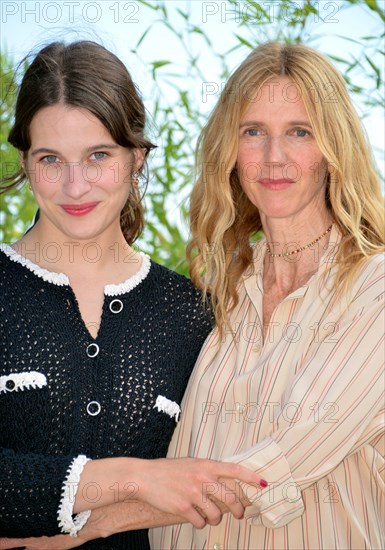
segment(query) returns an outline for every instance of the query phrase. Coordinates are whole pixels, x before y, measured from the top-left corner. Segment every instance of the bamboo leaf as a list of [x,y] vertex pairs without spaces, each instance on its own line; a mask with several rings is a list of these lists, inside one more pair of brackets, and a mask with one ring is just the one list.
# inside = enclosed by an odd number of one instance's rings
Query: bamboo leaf
[[375,12],[380,16],[383,21],[385,21],[385,14],[384,10],[381,10],[376,0],[365,0],[366,3],[369,8],[370,9]]
[[136,51],[138,49],[147,35],[148,33],[152,28],[152,26],[149,26],[144,32],[139,39],[135,47]]
[[251,49],[255,48],[254,47],[249,41],[239,35],[235,33],[235,35],[241,44],[245,45],[246,46]]
[[171,64],[171,62],[166,60],[162,60],[158,61],[152,62],[152,75],[155,80],[155,76],[156,70],[164,66]]

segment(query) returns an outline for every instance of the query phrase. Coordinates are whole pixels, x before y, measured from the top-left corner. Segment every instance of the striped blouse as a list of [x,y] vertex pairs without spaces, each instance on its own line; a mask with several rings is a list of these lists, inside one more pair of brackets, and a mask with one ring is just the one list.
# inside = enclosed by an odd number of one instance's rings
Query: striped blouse
[[[184,398],[182,418],[174,434],[168,456],[190,456],[237,462],[258,472],[269,484],[267,488],[242,486],[252,504],[246,509],[245,519],[237,520],[227,513],[218,526],[196,530],[190,524],[154,529],[151,536],[153,549],[257,550],[280,549],[385,549],[384,379],[384,296],[385,292],[384,255],[375,255],[363,269],[349,294],[339,295],[331,289],[334,271],[332,243],[338,243],[338,233],[333,228],[328,250],[321,258],[319,269],[306,284],[285,298],[274,310],[264,342],[262,334],[262,279],[264,240],[256,246],[254,264],[243,276],[239,289],[240,300],[231,317],[231,322],[218,349],[218,334],[215,329],[208,338],[202,350]],[[220,488],[209,486],[202,498],[215,493]]]

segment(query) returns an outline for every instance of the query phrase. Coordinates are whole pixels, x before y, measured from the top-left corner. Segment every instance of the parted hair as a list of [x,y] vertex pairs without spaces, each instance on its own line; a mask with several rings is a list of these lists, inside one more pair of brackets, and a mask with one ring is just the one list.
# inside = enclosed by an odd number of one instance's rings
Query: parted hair
[[252,204],[241,188],[236,166],[240,120],[251,101],[256,98],[261,86],[275,77],[289,77],[300,92],[312,126],[315,138],[328,166],[326,197],[327,206],[342,236],[336,257],[337,267],[335,286],[348,291],[365,261],[373,255],[384,250],[384,199],[381,193],[380,183],[362,125],[349,97],[343,77],[326,57],[309,47],[299,44],[287,45],[271,42],[256,47],[230,77],[198,141],[196,160],[196,179],[191,196],[190,209],[191,238],[187,250],[191,276],[194,283],[211,295],[217,323],[221,332],[231,310],[238,303],[237,284],[241,275],[252,262],[253,253],[251,237],[263,228],[257,207]]
[[[13,146],[26,155],[31,145],[29,132],[31,122],[36,113],[43,108],[61,103],[72,107],[86,109],[99,119],[118,145],[129,148],[142,148],[148,153],[154,146],[144,135],[146,120],[145,108],[138,90],[124,64],[112,53],[101,45],[91,41],[77,41],[67,45],[61,42],[51,43],[39,51],[25,72],[19,88],[16,104],[14,124],[9,134],[8,140]],[[130,244],[142,233],[144,224],[142,200],[137,178],[131,178],[129,198],[121,213],[120,222],[126,241]],[[2,189],[7,190],[17,186],[27,180],[27,175],[21,167],[17,172],[4,180]],[[140,174],[146,178],[144,166]]]

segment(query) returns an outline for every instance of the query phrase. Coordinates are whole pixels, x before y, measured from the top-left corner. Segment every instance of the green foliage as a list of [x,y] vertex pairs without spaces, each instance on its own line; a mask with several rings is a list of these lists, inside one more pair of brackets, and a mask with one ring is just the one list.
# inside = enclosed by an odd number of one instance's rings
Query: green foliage
[[[0,177],[1,181],[18,170],[19,166],[19,153],[7,142],[7,138],[12,122],[13,113],[16,94],[16,86],[13,80],[14,65],[9,57],[6,53],[0,53],[0,60],[1,103],[0,118],[1,122],[0,135]],[[0,200],[1,212],[0,217],[1,227],[0,236],[2,241],[7,242],[14,242],[25,230],[29,225],[36,209],[33,197],[27,186],[23,186],[20,190],[10,192],[6,195],[1,195]]]
[[[181,64],[173,59],[158,59],[155,53],[153,59],[143,61],[152,79],[151,90],[145,99],[152,114],[151,137],[160,147],[150,160],[150,180],[146,194],[147,224],[143,237],[137,243],[139,248],[149,253],[154,260],[187,275],[187,266],[184,252],[188,234],[186,219],[189,194],[193,180],[194,149],[197,138],[212,104],[202,102],[202,83],[223,82],[240,59],[244,58],[249,49],[264,41],[273,40],[289,43],[307,43],[316,47],[319,36],[317,24],[330,21],[333,17],[332,8],[338,5],[338,10],[346,10],[357,4],[372,14],[373,22],[383,28],[384,12],[381,8],[382,2],[374,0],[348,0],[326,3],[313,0],[280,0],[270,5],[266,2],[229,0],[215,4],[225,9],[227,19],[233,17],[234,32],[230,42],[223,41],[223,51],[213,45],[217,28],[194,20],[190,1],[182,9],[164,0],[153,2],[138,0],[145,20],[146,14],[150,22],[132,50],[141,60],[144,45],[147,41],[166,36],[175,43],[175,52],[183,52],[185,61]],[[383,54],[383,35],[363,36],[355,39],[340,37],[355,44],[346,59],[338,52],[323,51],[331,56],[344,75],[350,92],[358,97],[367,108],[384,107],[383,90],[384,79],[383,66],[378,60]],[[9,195],[2,202],[3,239],[11,242],[21,235],[32,219],[34,210],[31,194],[26,188]],[[2,170],[17,161],[17,154],[5,141],[11,123],[14,92],[5,93],[11,82],[12,62],[5,53],[1,58],[2,100],[1,118],[2,122],[1,138]],[[357,76],[365,78],[365,85],[357,85]]]

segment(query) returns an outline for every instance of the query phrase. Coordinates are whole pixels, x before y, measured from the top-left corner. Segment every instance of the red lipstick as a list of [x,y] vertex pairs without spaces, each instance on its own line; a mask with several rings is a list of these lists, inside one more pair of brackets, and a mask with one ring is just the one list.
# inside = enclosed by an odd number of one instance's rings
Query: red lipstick
[[98,204],[98,202],[91,202],[93,203],[88,203],[68,205],[60,205],[63,209],[67,213],[72,216],[80,217],[86,215],[92,211]]
[[293,180],[289,178],[273,179],[267,178],[262,178],[258,180],[261,185],[270,190],[278,191],[281,190],[287,189],[290,185],[294,183],[294,180]]

